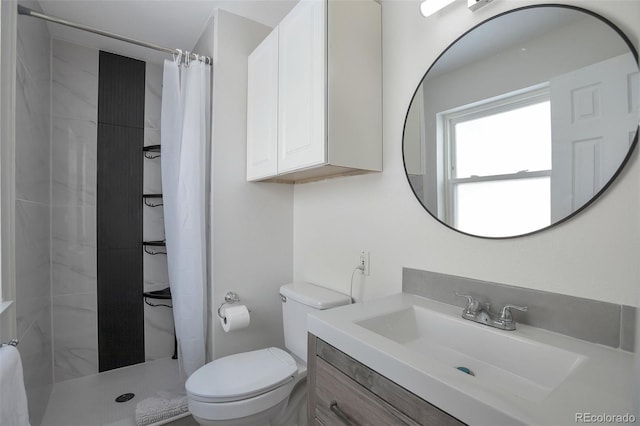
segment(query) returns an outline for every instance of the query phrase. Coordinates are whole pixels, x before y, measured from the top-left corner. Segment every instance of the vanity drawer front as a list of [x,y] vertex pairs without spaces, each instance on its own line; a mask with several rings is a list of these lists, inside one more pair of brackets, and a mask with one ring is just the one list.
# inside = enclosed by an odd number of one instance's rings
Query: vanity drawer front
[[[320,358],[317,358],[316,390],[316,403],[315,414],[317,419],[326,426],[338,426],[351,425],[355,426],[374,425],[418,425],[371,392]],[[347,417],[346,421],[341,418],[340,412]],[[332,404],[338,405],[332,409]]]
[[[366,392],[369,398],[382,402],[381,406],[389,415],[393,416],[393,421],[389,425],[404,424],[426,426],[461,426],[465,424],[394,382],[390,380],[334,347],[309,333],[309,354],[316,354],[309,357],[309,381],[310,391],[309,398],[310,420],[317,416],[324,423],[324,418],[318,416],[318,408],[322,403],[323,410],[328,409],[327,401],[319,402],[320,397],[311,391],[315,388],[318,394],[320,386],[314,382],[327,379],[320,379],[320,375],[330,375],[334,385],[341,385],[345,381],[350,384],[352,389],[357,389],[359,393]],[[363,423],[355,423],[359,425],[364,424],[386,426],[383,417],[371,411],[365,411],[366,417]],[[341,403],[337,397],[337,391],[324,391],[330,403],[335,399],[341,407]],[[340,425],[345,423],[330,423]],[[353,395],[356,391],[350,390]]]

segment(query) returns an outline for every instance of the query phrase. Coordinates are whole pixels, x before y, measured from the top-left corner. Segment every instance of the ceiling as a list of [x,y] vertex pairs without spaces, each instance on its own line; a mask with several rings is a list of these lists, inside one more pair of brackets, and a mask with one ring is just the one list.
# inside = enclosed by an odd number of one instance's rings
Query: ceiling
[[436,63],[429,71],[429,78],[434,78],[438,76],[478,61],[490,58],[508,49],[521,48],[524,52],[531,41],[564,27],[580,19],[586,19],[589,15],[582,14],[568,8],[530,8],[511,13],[500,15],[477,26],[456,41]]
[[[272,27],[276,26],[291,9],[299,0],[102,0],[38,0],[43,13],[70,21],[165,47],[189,50],[194,46],[206,24],[213,14],[214,9],[219,8]],[[54,39],[59,39],[136,58],[158,63],[167,58],[167,54],[52,23],[48,23],[50,33]],[[38,9],[31,1],[23,3],[27,7]],[[19,19],[36,19],[29,17],[22,17]]]

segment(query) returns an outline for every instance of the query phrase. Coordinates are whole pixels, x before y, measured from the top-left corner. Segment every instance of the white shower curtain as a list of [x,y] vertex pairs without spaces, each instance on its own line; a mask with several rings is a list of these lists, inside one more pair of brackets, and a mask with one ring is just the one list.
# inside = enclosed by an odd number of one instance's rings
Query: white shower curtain
[[195,60],[188,65],[180,64],[179,57],[177,61],[164,61],[161,127],[161,158],[164,216],[168,268],[173,308],[174,322],[178,346],[178,354],[182,373],[188,376],[205,363],[206,317],[206,211],[207,143],[209,139],[210,95],[210,80],[211,66]]

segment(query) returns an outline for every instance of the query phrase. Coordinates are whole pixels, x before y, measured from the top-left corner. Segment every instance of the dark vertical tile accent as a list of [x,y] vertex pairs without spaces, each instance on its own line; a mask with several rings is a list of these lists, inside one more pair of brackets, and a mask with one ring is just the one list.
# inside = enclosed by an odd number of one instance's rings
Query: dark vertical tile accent
[[98,119],[100,123],[143,128],[144,122],[145,76],[145,62],[101,51],[99,65],[99,87],[98,110]]
[[140,247],[142,239],[143,162],[142,146],[144,138],[144,129],[119,126],[98,123],[98,184],[99,200],[104,202],[98,206],[98,215],[104,216],[97,221],[97,230],[99,241],[99,247],[111,249]]
[[97,199],[98,344],[99,372],[144,362],[143,269],[142,235],[143,223],[142,197],[143,181],[144,109],[145,63],[140,61],[100,51],[98,112]]
[[99,371],[105,371],[145,361],[144,342],[144,318],[142,300],[142,290],[143,274],[139,259],[141,251],[140,247],[129,249],[105,249],[97,251],[99,262],[108,267],[98,269],[99,273],[98,297],[98,329],[99,351]]

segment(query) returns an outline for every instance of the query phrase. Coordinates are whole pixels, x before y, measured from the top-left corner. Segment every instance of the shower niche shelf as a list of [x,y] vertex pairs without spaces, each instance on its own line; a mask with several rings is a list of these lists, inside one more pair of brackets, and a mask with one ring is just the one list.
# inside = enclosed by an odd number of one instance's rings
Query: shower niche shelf
[[166,287],[165,289],[146,292],[144,292],[143,295],[146,304],[153,307],[160,306],[172,307],[171,305],[159,304],[153,304],[146,299],[166,300],[170,300],[172,299],[170,287]]
[[[143,293],[144,303],[152,307],[164,307],[173,308],[172,304],[167,304],[159,302],[151,302],[147,299],[163,300],[171,300],[172,298],[170,287],[163,288],[165,289],[146,292]],[[175,333],[175,325],[174,328],[174,352],[171,359],[178,359],[177,350],[177,339]]]
[[[167,346],[166,356],[170,356],[174,359],[178,358],[177,342],[172,312],[167,315],[157,312],[173,308],[173,301],[168,278],[166,241],[164,235],[164,217],[163,208],[164,202],[161,184],[161,176],[160,169],[162,165],[160,160],[162,148],[160,144],[152,144],[142,147],[145,171],[143,184],[142,197],[143,220],[145,224],[142,241],[144,261],[144,277],[142,298],[145,310],[145,325],[148,320],[153,323],[151,337],[152,342],[157,340],[158,344],[166,338],[168,343],[169,336],[166,336],[165,331],[170,334],[173,327],[173,355]],[[166,275],[159,282],[156,278]],[[165,287],[158,290],[158,286]],[[153,278],[147,274],[152,273]],[[156,333],[157,328],[161,333]]]
[[154,159],[160,157],[161,153],[161,145],[149,145],[151,146],[147,146],[143,147],[143,152],[145,157],[149,159]]
[[150,207],[156,207],[163,206],[163,202],[161,201],[163,196],[162,194],[144,194],[143,197],[144,204]]
[[[142,244],[145,252],[151,255],[167,254],[166,249],[166,240],[159,240],[157,241],[143,241]],[[164,250],[160,249],[164,247]]]

